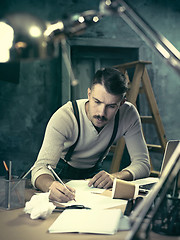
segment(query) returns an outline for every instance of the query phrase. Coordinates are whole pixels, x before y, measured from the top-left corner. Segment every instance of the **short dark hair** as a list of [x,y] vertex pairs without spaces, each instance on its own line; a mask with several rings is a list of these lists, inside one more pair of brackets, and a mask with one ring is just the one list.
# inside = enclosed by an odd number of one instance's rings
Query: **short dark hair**
[[118,70],[114,68],[104,68],[99,70],[95,73],[95,74],[94,78],[92,82],[92,87],[96,84],[100,84],[104,86],[107,92],[114,95],[121,95],[122,99],[123,98],[128,89],[127,85],[127,81],[125,75],[121,72]]

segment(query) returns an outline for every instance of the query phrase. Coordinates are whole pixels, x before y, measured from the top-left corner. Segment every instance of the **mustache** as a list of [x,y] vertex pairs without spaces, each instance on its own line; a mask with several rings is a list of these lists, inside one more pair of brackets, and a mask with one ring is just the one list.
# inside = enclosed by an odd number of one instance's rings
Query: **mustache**
[[96,119],[100,120],[101,121],[107,121],[107,118],[103,116],[97,115],[92,116]]

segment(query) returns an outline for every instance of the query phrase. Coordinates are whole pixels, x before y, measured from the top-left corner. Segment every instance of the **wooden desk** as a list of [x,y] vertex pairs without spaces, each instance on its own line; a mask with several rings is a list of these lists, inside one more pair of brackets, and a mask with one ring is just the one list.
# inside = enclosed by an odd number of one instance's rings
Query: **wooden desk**
[[8,211],[0,210],[0,239],[3,240],[59,240],[94,240],[92,239],[103,240],[109,239],[118,240],[125,239],[125,237],[127,233],[126,231],[118,232],[117,234],[113,235],[108,235],[84,234],[80,234],[76,233],[72,234],[71,233],[61,234],[51,234],[47,231],[50,226],[55,220],[59,215],[59,213],[54,213],[49,216],[46,220],[34,220],[30,219],[29,215],[24,213],[22,209],[18,209],[16,210],[12,210]]
[[[61,213],[54,212],[45,220],[37,219],[39,220],[34,220],[30,219],[29,214],[25,214],[22,207],[21,209],[11,210],[0,210],[0,239],[3,240],[112,240],[124,240],[129,232],[127,231],[121,231],[113,235],[105,235],[89,234],[67,233],[52,234],[48,233],[48,229],[55,220],[59,215]],[[155,240],[180,240],[180,237],[173,237],[163,236],[154,233],[150,233],[150,239]],[[29,190],[27,195],[25,196],[29,199],[33,192]],[[108,218],[107,221],[111,221]]]
[[[24,213],[22,209],[17,209],[15,210],[11,210],[7,211],[3,210],[0,210],[0,239],[3,240],[124,240],[127,235],[128,231],[121,231],[113,235],[108,235],[86,234],[71,233],[57,234],[51,234],[47,231],[50,226],[55,220],[59,215],[59,213],[53,213],[45,220],[34,220],[30,219],[29,215]],[[180,237],[161,236],[160,234],[150,233],[150,239],[155,240],[180,240]]]

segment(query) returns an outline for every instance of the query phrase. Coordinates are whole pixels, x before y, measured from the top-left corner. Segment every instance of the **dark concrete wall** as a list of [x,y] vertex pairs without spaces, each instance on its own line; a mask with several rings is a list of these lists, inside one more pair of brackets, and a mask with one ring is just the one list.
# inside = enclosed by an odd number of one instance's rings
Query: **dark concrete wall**
[[[13,73],[12,76],[12,82],[5,81],[6,76],[0,74],[0,160],[4,161],[12,160],[14,173],[19,175],[23,171],[27,170],[34,162],[38,153],[43,138],[45,127],[51,115],[61,104],[61,72],[59,60],[55,59],[51,60],[41,60],[28,63],[20,63],[19,76],[18,81],[13,82]],[[148,47],[124,21],[117,16],[110,16],[102,19],[100,23],[89,28],[81,37],[88,38],[115,39],[121,42],[134,44],[141,46],[140,59],[145,60],[152,61],[152,65],[148,67],[149,73],[166,133],[168,139],[179,139],[180,132],[179,128],[180,108],[179,102],[180,78],[170,67],[165,64],[159,56]],[[59,0],[41,0],[37,1],[33,0],[9,0],[0,3],[0,18],[11,12],[24,11],[38,16],[43,19],[51,21],[62,18],[66,15],[84,11],[90,9],[98,9],[99,1],[95,0],[91,1],[87,0],[69,0],[65,1]],[[180,16],[180,6],[179,1],[163,0],[132,0],[131,3],[136,9],[140,15],[144,17],[155,30],[159,31],[166,37],[180,50],[180,32],[179,28]]]

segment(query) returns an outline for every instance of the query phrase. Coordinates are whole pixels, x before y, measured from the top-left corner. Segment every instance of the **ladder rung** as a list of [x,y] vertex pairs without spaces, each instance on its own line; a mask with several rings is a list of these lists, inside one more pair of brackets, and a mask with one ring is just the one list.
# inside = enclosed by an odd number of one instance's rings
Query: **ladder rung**
[[141,119],[142,123],[155,123],[154,118],[151,116],[141,116]]
[[161,145],[149,144],[147,144],[147,146],[150,152],[151,151],[158,152],[162,153],[163,151],[163,149]]
[[116,146],[117,145],[112,145],[110,148],[110,152],[113,152],[114,154]]
[[153,62],[147,61],[143,61],[139,60],[141,61],[136,61],[128,63],[121,64],[113,66],[116,68],[125,68],[125,69],[129,68],[136,67],[137,64],[150,64]]
[[160,172],[159,171],[151,170],[150,175],[150,177],[159,177],[160,176]]

